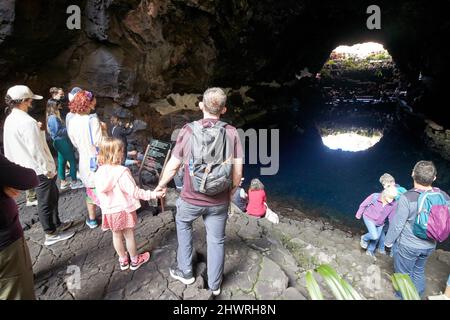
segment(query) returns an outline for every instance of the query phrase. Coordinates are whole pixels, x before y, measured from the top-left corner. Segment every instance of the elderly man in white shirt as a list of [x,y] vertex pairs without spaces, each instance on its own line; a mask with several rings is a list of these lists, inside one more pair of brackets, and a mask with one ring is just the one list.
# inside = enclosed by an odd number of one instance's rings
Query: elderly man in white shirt
[[59,191],[56,184],[56,166],[46,141],[45,135],[45,131],[41,129],[42,124],[39,123],[27,113],[32,104],[32,100],[40,100],[44,97],[34,94],[27,86],[19,85],[10,88],[6,93],[5,101],[9,108],[10,112],[5,121],[3,134],[4,148],[4,154],[10,161],[27,168],[30,168],[34,170],[39,179],[39,184],[36,190],[38,201],[38,210],[39,218],[45,234],[45,245],[51,245],[70,238],[75,234],[72,232],[65,232],[72,224],[71,222],[67,223],[60,223],[58,208]]

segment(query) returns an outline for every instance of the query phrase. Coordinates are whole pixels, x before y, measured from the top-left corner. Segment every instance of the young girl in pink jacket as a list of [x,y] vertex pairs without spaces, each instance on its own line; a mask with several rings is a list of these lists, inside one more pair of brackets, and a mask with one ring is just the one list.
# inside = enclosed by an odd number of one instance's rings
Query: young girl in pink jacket
[[[136,210],[140,208],[140,200],[148,200],[162,197],[164,193],[140,189],[136,184],[128,168],[121,165],[123,154],[123,143],[117,139],[106,138],[101,142],[98,157],[98,161],[99,167],[95,174],[95,191],[99,200],[102,213],[102,229],[105,231],[109,229],[113,232],[113,245],[119,257],[119,262],[121,270],[135,270],[148,261],[151,253],[147,252],[138,255],[134,235],[134,231],[137,221]],[[126,243],[126,250],[123,242],[124,238]]]

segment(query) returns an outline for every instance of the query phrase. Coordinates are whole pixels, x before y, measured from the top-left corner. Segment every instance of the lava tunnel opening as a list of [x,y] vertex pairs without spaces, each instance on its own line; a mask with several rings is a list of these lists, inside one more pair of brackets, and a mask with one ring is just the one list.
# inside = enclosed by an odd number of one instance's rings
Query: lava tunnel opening
[[[398,70],[390,54],[381,44],[373,42],[367,42],[350,45],[340,45],[333,50],[323,67],[315,76],[320,85],[325,98],[325,104],[333,106],[326,111],[333,116],[334,131],[322,123],[320,127],[320,133],[324,144],[331,149],[356,152],[365,150],[372,147],[383,138],[383,128],[377,128],[369,119],[374,119],[374,112],[369,110],[369,105],[378,105],[382,113],[385,108],[380,108],[381,104],[388,104],[400,96],[400,92],[403,92]],[[346,104],[355,106],[349,115],[354,117],[353,113],[358,112],[357,118],[362,118],[364,113],[367,118],[364,124],[360,123],[359,129],[355,127],[356,123],[347,123],[347,127],[339,126],[339,117],[333,112],[344,108]],[[302,71],[303,77],[308,70]],[[388,113],[385,118],[388,119]]]

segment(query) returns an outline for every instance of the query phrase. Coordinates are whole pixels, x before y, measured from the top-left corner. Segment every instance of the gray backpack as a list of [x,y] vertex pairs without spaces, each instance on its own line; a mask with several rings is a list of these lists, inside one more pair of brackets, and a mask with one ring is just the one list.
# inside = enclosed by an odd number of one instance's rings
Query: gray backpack
[[231,149],[227,140],[225,125],[228,125],[222,121],[218,121],[210,127],[204,127],[200,122],[196,121],[189,124],[192,130],[191,147],[191,152],[189,162],[189,175],[191,179],[192,186],[194,191],[210,196],[216,195],[226,190],[230,190],[232,183],[232,156]]

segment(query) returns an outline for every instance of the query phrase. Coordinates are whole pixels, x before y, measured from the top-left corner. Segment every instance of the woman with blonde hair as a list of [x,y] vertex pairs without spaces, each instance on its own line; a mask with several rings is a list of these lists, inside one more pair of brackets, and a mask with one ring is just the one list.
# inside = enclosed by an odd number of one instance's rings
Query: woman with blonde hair
[[[150,259],[150,253],[145,251],[142,255],[137,253],[134,231],[137,221],[136,211],[141,205],[139,200],[147,200],[160,198],[165,194],[161,191],[157,192],[149,190],[140,189],[136,184],[129,169],[122,165],[124,154],[124,145],[120,139],[106,138],[100,143],[98,158],[99,167],[95,174],[94,180],[97,194],[102,213],[102,230],[111,230],[113,234],[113,245],[119,257],[119,263],[121,270],[125,270],[129,268],[134,271]],[[123,243],[125,239],[126,249]]]
[[252,179],[248,193],[248,198],[247,213],[250,215],[261,218],[266,217],[270,222],[274,223],[278,223],[279,221],[278,215],[269,208],[268,209],[267,203],[266,194],[264,190],[264,185],[259,179],[255,178],[256,179]]
[[374,193],[368,196],[360,205],[355,218],[360,219],[362,217],[367,228],[368,232],[361,236],[360,244],[363,249],[367,249],[366,254],[375,258],[375,250],[378,245],[378,253],[382,254],[386,254],[384,244],[385,234],[383,230],[386,220],[391,218],[395,213],[397,206],[397,201],[395,201],[398,194],[397,188],[394,186],[389,186],[381,193]]
[[[74,189],[82,188],[83,186],[82,182],[77,179],[77,166],[74,153],[73,146],[68,136],[66,127],[60,115],[60,111],[62,107],[62,103],[55,100],[50,100],[47,102],[46,113],[47,130],[53,142],[53,145],[58,155],[58,175],[61,181],[60,189],[65,190],[69,188]],[[70,165],[70,170],[71,184],[66,179],[66,173],[65,169],[68,161]]]

